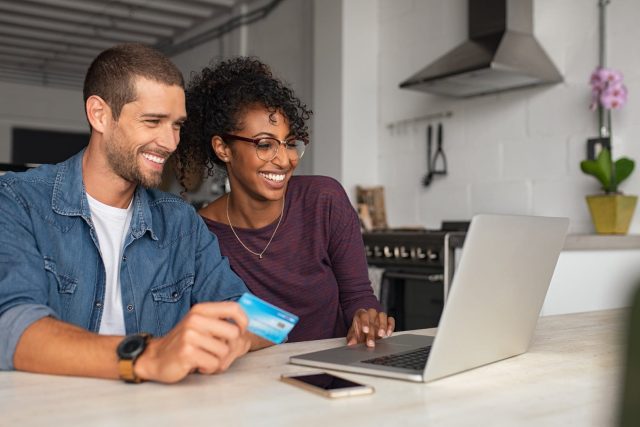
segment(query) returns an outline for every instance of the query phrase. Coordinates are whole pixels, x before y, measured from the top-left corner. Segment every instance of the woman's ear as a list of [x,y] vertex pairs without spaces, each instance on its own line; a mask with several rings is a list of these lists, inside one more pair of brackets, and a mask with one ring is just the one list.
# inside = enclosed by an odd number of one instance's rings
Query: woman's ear
[[217,157],[225,163],[229,162],[231,151],[228,145],[223,141],[221,137],[217,136],[213,136],[211,140],[212,148]]
[[104,133],[107,128],[109,123],[112,118],[112,113],[108,104],[100,97],[96,95],[92,95],[86,100],[85,106],[87,118],[92,128],[100,133]]

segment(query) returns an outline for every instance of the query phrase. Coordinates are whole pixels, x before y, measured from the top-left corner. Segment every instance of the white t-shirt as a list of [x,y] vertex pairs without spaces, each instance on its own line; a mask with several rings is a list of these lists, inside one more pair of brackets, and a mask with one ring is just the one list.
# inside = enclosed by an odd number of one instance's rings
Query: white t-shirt
[[101,257],[104,264],[106,276],[102,318],[100,323],[99,334],[106,335],[126,335],[120,279],[120,268],[125,238],[128,233],[132,216],[132,204],[126,209],[116,208],[102,203],[87,194],[93,223],[96,231],[99,244]]

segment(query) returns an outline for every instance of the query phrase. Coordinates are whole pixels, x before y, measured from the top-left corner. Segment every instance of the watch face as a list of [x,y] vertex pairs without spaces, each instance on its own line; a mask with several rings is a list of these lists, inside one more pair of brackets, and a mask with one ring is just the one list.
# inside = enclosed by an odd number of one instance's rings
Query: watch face
[[119,357],[123,359],[134,359],[140,354],[141,354],[145,347],[146,339],[144,335],[132,335],[126,337],[119,345],[117,351]]
[[134,353],[137,348],[139,348],[141,344],[141,340],[135,340],[131,339],[133,340],[127,340],[127,341],[123,343],[122,352],[126,354],[130,354]]

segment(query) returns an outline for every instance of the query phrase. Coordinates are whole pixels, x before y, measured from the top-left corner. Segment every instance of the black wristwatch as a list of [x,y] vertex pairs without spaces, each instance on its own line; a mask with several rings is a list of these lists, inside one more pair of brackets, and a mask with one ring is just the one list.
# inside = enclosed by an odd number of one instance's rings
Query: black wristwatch
[[117,353],[119,360],[118,366],[119,370],[120,378],[126,382],[131,383],[141,383],[143,380],[135,375],[134,369],[134,365],[138,357],[143,353],[146,348],[147,344],[152,337],[152,335],[147,333],[141,333],[127,336],[121,341],[117,348]]

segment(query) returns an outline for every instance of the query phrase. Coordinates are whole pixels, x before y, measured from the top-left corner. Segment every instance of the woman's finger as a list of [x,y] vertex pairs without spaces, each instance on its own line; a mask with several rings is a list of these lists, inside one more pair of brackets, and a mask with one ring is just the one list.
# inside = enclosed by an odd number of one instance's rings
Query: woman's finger
[[387,331],[388,325],[387,318],[387,314],[383,312],[378,312],[377,317],[377,338],[382,338],[386,336],[387,336]]
[[394,317],[389,316],[387,319],[387,336],[391,336],[395,329],[395,321]]

